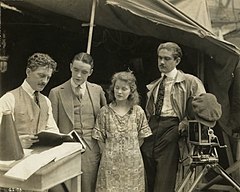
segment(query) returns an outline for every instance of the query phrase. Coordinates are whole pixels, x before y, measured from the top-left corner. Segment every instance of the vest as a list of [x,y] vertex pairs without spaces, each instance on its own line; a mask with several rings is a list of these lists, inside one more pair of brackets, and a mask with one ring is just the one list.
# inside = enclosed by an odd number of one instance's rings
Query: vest
[[86,89],[86,91],[81,100],[81,101],[78,100],[76,96],[75,95],[73,100],[74,108],[74,129],[84,136],[85,137],[91,137],[92,130],[95,125],[95,118],[94,114],[93,105],[90,98],[88,91]]
[[19,87],[11,91],[15,98],[15,104],[14,115],[16,128],[18,132],[20,135],[25,134],[35,134],[41,131],[42,130],[46,129],[48,118],[48,107],[47,102],[43,95],[40,92],[39,97],[39,101],[40,109],[38,106],[34,101],[29,95],[22,87]]

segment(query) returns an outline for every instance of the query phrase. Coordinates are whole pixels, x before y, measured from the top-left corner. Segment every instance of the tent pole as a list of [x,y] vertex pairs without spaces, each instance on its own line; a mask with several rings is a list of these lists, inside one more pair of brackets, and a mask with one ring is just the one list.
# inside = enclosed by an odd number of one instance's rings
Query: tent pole
[[[2,8],[1,3],[3,2],[0,2],[0,47],[2,51]],[[3,86],[2,79],[1,70],[0,72],[0,98],[2,95],[2,88]],[[1,65],[0,68],[1,69]]]
[[97,0],[93,0],[91,13],[90,24],[88,39],[87,49],[87,53],[90,54],[91,50],[92,38],[93,32],[94,22],[96,7]]

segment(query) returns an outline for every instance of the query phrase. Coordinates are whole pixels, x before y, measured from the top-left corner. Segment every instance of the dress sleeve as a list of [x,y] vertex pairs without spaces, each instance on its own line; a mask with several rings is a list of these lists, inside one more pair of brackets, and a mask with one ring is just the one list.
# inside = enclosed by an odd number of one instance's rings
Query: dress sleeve
[[106,136],[106,118],[107,114],[105,108],[106,107],[102,107],[100,110],[100,111],[96,119],[96,123],[94,128],[92,132],[92,137],[97,140],[104,142],[105,142]]
[[151,135],[152,135],[151,129],[150,128],[148,124],[148,122],[144,111],[140,106],[136,106],[137,110],[136,109],[137,113],[136,115],[138,127],[138,137],[141,138],[145,138]]

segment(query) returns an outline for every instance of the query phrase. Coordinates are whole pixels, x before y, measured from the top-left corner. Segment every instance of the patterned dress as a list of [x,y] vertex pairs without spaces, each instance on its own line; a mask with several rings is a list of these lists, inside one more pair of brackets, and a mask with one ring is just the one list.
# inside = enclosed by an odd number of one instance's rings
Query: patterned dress
[[103,152],[98,173],[96,192],[145,192],[144,171],[144,167],[142,157],[140,150],[139,142],[139,138],[144,138],[149,136],[152,134],[147,122],[145,114],[143,110],[140,106],[136,105],[127,113],[123,116],[118,115],[110,106],[104,106],[100,111],[100,113],[97,119],[96,126],[93,132],[93,138],[101,141],[105,143],[105,148]]

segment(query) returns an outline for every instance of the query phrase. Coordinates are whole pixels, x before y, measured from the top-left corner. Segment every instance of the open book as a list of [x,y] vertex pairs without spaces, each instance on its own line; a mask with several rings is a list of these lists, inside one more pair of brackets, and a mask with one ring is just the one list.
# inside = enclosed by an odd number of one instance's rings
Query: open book
[[51,132],[47,131],[42,131],[35,135],[38,136],[39,141],[33,144],[35,145],[32,146],[55,146],[60,145],[64,142],[79,142],[81,143],[84,150],[86,149],[86,143],[83,138],[81,138],[75,130],[73,130],[67,134]]

